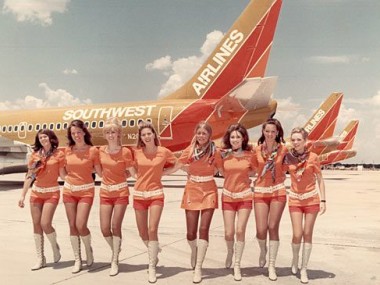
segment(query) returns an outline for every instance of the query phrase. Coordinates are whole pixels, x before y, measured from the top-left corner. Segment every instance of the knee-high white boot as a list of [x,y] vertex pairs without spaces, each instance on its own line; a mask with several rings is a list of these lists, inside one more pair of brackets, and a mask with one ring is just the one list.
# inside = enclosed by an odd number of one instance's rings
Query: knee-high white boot
[[244,250],[245,242],[239,241],[238,240],[235,244],[235,254],[234,273],[234,280],[239,281],[243,280],[242,279],[241,272],[241,267],[240,269],[242,256]]
[[301,244],[298,244],[292,243],[292,248],[293,256],[291,270],[292,274],[296,275],[298,271],[299,256],[299,252],[300,250]]
[[192,269],[194,269],[196,264],[197,248],[197,239],[193,240],[187,240],[191,250],[191,265]]
[[302,259],[302,263],[301,267],[300,276],[301,283],[305,283],[304,284],[308,283],[309,279],[308,281],[307,267],[311,253],[312,249],[312,244],[310,243],[304,243],[303,246]]
[[[149,240],[143,240],[143,242],[148,249]],[[157,254],[156,263],[156,267],[159,261],[158,255]],[[158,252],[159,253],[163,250],[159,247]]]
[[200,283],[202,280],[202,265],[207,251],[208,245],[208,241],[201,239],[198,240],[197,251],[197,255],[196,264],[193,277],[193,283]]
[[57,263],[61,259],[60,248],[57,242],[57,236],[55,231],[49,234],[46,234],[46,235],[48,239],[51,244],[53,253],[54,263]]
[[277,276],[275,266],[276,259],[278,251],[279,245],[279,241],[271,240],[269,242],[269,260],[268,271],[269,279],[273,281],[277,280]]
[[157,257],[159,250],[159,242],[157,241],[149,241],[148,246],[149,265],[148,268],[148,279],[149,283],[155,283],[157,280],[156,275],[156,271]]
[[88,267],[91,267],[93,265],[94,259],[93,254],[93,250],[91,244],[91,234],[86,235],[88,236],[81,236],[81,238],[83,242],[85,248],[86,256],[86,263]]
[[111,267],[109,275],[112,276],[114,276],[118,274],[119,272],[119,267],[118,269],[119,261],[119,256],[121,245],[121,238],[117,236],[113,236],[113,253],[111,263]]
[[74,256],[74,265],[72,271],[72,273],[77,273],[81,271],[81,267],[82,263],[81,254],[80,240],[79,236],[70,236],[70,239],[73,250]]
[[259,265],[261,268],[265,266],[266,262],[267,247],[266,243],[266,239],[257,239],[259,245],[260,251],[259,261]]
[[46,266],[46,259],[44,255],[44,239],[43,234],[34,234],[34,238],[37,256],[37,261],[35,265],[30,269],[32,270],[38,270]]
[[113,250],[113,236],[112,235],[110,236],[104,237],[108,245],[110,246],[111,250]]
[[234,241],[227,241],[226,239],[227,250],[227,254],[225,262],[225,266],[226,268],[230,268],[232,264],[232,260],[234,252]]

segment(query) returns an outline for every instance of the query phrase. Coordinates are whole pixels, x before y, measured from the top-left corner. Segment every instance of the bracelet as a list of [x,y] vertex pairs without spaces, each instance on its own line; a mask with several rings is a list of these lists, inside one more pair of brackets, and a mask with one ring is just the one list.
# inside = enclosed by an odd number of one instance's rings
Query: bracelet
[[320,202],[326,203],[326,200],[320,200]]

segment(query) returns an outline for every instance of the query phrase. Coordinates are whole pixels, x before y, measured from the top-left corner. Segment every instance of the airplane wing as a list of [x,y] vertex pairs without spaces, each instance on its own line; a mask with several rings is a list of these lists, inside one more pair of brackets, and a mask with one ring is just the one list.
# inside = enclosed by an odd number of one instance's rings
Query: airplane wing
[[26,172],[27,168],[26,166],[30,152],[31,154],[31,149],[28,145],[15,141],[10,140],[1,136],[0,137],[0,174],[4,174],[22,172]]

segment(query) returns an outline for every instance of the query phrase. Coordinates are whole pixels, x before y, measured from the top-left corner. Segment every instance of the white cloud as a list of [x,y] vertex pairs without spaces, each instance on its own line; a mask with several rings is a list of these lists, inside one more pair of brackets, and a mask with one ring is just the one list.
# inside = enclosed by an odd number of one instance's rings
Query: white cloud
[[78,71],[75,69],[71,69],[65,68],[67,69],[63,70],[63,74],[68,75],[74,75],[78,74]]
[[170,56],[161,57],[146,65],[146,69],[150,71],[155,70],[159,70],[164,72],[164,75],[168,77],[168,79],[165,83],[161,85],[161,88],[159,92],[159,98],[169,94],[177,89],[187,82],[191,77],[201,66],[205,60],[211,53],[223,37],[223,33],[219,31],[214,31],[208,34],[205,41],[200,49],[201,54],[198,56],[194,55],[187,57],[177,59],[173,61]]
[[310,60],[311,61],[315,63],[326,64],[337,64],[335,63],[342,64],[347,64],[351,62],[350,57],[346,56],[313,56],[309,58]]
[[378,91],[377,94],[370,98],[370,103],[377,106],[380,106],[380,91]]
[[34,23],[38,23],[44,26],[48,26],[52,24],[52,13],[63,13],[67,10],[67,6],[70,0],[5,0],[3,7],[3,13],[10,13],[14,15],[19,22],[24,22],[28,21]]
[[51,89],[46,83],[40,83],[39,86],[43,90],[44,94],[44,99],[43,99],[28,95],[21,99],[17,99],[14,101],[10,101],[0,102],[0,110],[29,109],[35,109],[53,107],[62,107],[79,105],[90,104],[92,103],[90,99],[86,99],[82,100],[73,96],[67,91],[63,89],[59,89],[55,90]]

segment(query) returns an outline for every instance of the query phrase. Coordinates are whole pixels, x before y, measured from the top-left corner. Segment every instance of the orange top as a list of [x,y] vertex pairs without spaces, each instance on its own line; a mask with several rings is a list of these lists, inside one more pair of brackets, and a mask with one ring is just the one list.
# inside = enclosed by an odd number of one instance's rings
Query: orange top
[[[297,165],[293,164],[287,166],[290,174],[291,180],[291,187],[290,191],[297,194],[302,194],[310,192],[316,190],[316,174],[321,174],[320,163],[317,154],[311,152],[308,157],[306,161],[305,168],[299,180],[297,180],[296,172],[297,170]],[[309,198],[302,200],[294,198],[289,195],[289,206],[308,206],[317,204],[320,205],[320,200],[318,192],[316,194]]]
[[[255,187],[269,187],[284,183],[286,177],[285,172],[286,172],[283,168],[283,159],[287,152],[287,149],[284,145],[280,144],[278,146],[277,154],[274,160],[275,174],[275,178],[273,182],[272,173],[269,169],[262,177],[261,175],[267,162],[267,158],[263,157],[262,150],[263,144],[256,146],[254,155],[253,160],[253,166],[255,169],[257,176],[255,183]],[[256,191],[254,193],[254,198],[268,198],[274,196],[285,196],[286,194],[285,185],[283,188],[275,190],[271,193],[267,193]]]
[[[253,168],[253,153],[250,151],[244,151],[241,156],[236,156],[232,154],[227,155],[223,160],[223,174],[225,179],[224,182],[224,191],[222,197],[222,202],[233,202],[248,201],[252,200],[252,194],[250,185],[251,181],[249,177],[249,173]],[[232,193],[243,193],[243,191],[249,190],[249,193],[245,193],[242,197],[230,197],[229,194],[231,193],[225,193],[225,189],[226,190]]]
[[215,168],[222,168],[222,160],[220,152],[220,150],[216,149],[214,160],[210,163],[209,158],[202,158],[199,160],[192,160],[189,164],[189,158],[190,158],[192,154],[190,153],[192,149],[192,146],[188,146],[182,153],[178,161],[182,163],[182,164],[189,165],[188,172],[189,175],[198,176],[214,176],[215,172]]
[[[163,173],[164,168],[169,164],[173,164],[176,162],[176,158],[172,152],[168,149],[159,145],[157,148],[157,152],[153,154],[146,154],[142,148],[138,148],[134,149],[134,158],[135,166],[137,169],[137,179],[135,183],[134,189],[137,191],[142,191],[142,192],[155,190],[162,189],[163,187],[161,180]],[[154,196],[154,198],[162,198],[165,196],[163,194],[158,196]],[[144,198],[135,196],[134,199],[144,200]]]
[[[55,150],[52,155],[47,158],[46,163],[44,169],[40,171],[36,177],[35,185],[39,187],[46,188],[58,186],[59,169],[64,167],[64,153],[59,150]],[[28,163],[28,168],[31,168],[36,161],[41,160],[41,156],[38,151],[32,153]]]
[[[65,181],[72,185],[78,186],[93,183],[94,181],[92,175],[95,165],[100,165],[99,156],[99,150],[94,146],[90,146],[87,150],[83,151],[75,151],[70,147],[65,148],[65,158],[66,162],[65,166],[67,174]],[[94,192],[94,187],[76,192],[78,196],[79,195],[83,197],[93,196]],[[74,195],[74,192],[64,187],[64,193],[70,194]]]
[[[133,164],[131,151],[127,147],[122,147],[119,152],[113,154],[107,153],[107,146],[101,146],[99,149],[99,157],[102,168],[102,183],[108,186],[120,184],[126,182],[127,178],[126,169],[132,166]],[[112,190],[101,187],[100,190],[100,197],[107,198],[113,198],[117,197],[128,196],[129,192],[128,186],[126,183],[125,186]]]

